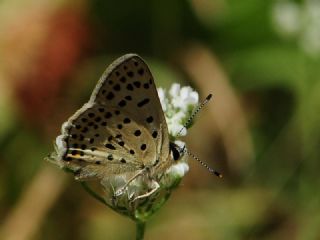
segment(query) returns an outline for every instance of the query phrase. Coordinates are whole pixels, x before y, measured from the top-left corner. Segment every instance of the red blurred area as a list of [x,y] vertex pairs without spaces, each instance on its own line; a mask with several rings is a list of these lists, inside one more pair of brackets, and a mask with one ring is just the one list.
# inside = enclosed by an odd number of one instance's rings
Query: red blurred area
[[22,112],[32,125],[44,122],[51,117],[53,109],[58,98],[60,90],[66,85],[64,81],[69,81],[72,74],[76,66],[85,56],[85,51],[89,43],[88,39],[88,34],[89,30],[85,15],[83,12],[72,9],[61,9],[54,13],[49,22],[46,36],[40,46],[35,60],[32,64],[32,71],[28,71],[17,81],[16,90],[18,104],[20,105]]

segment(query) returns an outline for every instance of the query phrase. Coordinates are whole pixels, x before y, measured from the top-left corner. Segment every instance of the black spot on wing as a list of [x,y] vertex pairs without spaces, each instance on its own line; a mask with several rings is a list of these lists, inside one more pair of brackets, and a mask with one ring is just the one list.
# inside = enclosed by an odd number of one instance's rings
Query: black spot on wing
[[127,74],[128,76],[132,78],[133,76],[134,78],[134,73],[132,71],[128,71]]
[[131,122],[131,120],[129,118],[125,118],[123,121],[123,123],[127,124]]
[[81,147],[82,150],[84,150],[88,147],[84,144],[82,144]]
[[136,81],[132,83],[134,84],[136,88],[140,88],[141,87],[141,83],[139,81]]
[[150,99],[148,98],[146,98],[141,101],[137,103],[138,108],[139,107],[142,107],[150,102]]
[[108,112],[103,116],[107,119],[108,119],[112,117],[112,113]]
[[157,131],[153,131],[152,136],[153,138],[157,138],[158,134],[158,132]]
[[124,76],[120,78],[120,82],[125,83],[126,82],[126,78]]
[[112,144],[108,143],[109,144],[105,144],[105,147],[111,149],[111,150],[115,150],[116,149]]
[[71,134],[71,138],[76,139],[77,139],[77,134]]
[[134,135],[138,137],[139,136],[141,135],[141,131],[140,130],[136,130],[134,133]]
[[134,89],[132,85],[133,84],[128,83],[130,84],[127,84],[126,88],[128,89],[126,90],[133,91]]
[[132,99],[133,98],[129,95],[124,97],[126,98],[124,99],[131,101]]
[[126,101],[125,100],[121,100],[118,104],[121,108],[122,107],[126,106]]
[[114,92],[109,92],[106,97],[108,100],[111,100],[116,96],[112,93]]
[[152,123],[154,119],[152,118],[154,117],[150,116],[146,118],[146,120],[148,123]]
[[120,91],[121,89],[120,84],[117,84],[112,88],[116,91]]
[[140,76],[144,75],[144,69],[142,68],[141,67],[138,71],[138,73]]

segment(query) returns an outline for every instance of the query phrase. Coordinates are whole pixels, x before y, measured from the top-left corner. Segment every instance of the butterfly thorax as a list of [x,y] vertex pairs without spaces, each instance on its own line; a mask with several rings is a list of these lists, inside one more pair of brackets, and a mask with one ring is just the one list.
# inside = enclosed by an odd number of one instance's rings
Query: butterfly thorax
[[170,142],[169,145],[169,152],[167,158],[162,160],[163,161],[156,160],[154,164],[154,165],[146,167],[148,171],[149,173],[150,171],[150,176],[160,176],[160,177],[173,165],[179,162],[179,160],[181,160],[184,154],[184,149],[181,149],[179,146],[172,142]]

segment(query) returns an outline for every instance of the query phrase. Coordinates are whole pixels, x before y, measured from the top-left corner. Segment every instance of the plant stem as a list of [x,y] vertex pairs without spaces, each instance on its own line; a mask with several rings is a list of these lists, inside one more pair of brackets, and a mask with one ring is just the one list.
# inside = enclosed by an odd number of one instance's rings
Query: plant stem
[[143,240],[144,238],[145,229],[146,223],[142,221],[136,221],[136,240]]

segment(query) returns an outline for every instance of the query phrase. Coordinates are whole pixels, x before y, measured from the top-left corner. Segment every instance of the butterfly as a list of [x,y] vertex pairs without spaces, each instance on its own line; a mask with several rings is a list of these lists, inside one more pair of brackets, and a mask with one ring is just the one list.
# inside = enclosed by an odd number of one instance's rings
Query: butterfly
[[72,171],[77,180],[84,181],[95,178],[105,181],[115,176],[124,176],[127,181],[121,188],[116,191],[114,195],[121,195],[129,184],[138,177],[142,177],[151,184],[151,190],[141,194],[135,198],[144,198],[159,190],[159,181],[167,169],[180,159],[182,153],[177,145],[169,140],[168,128],[158,95],[154,80],[149,68],[143,59],[135,54],[126,54],[113,62],[106,70],[98,82],[88,102],[82,107],[62,125],[62,134],[56,138],[56,152],[54,158],[57,164]]

